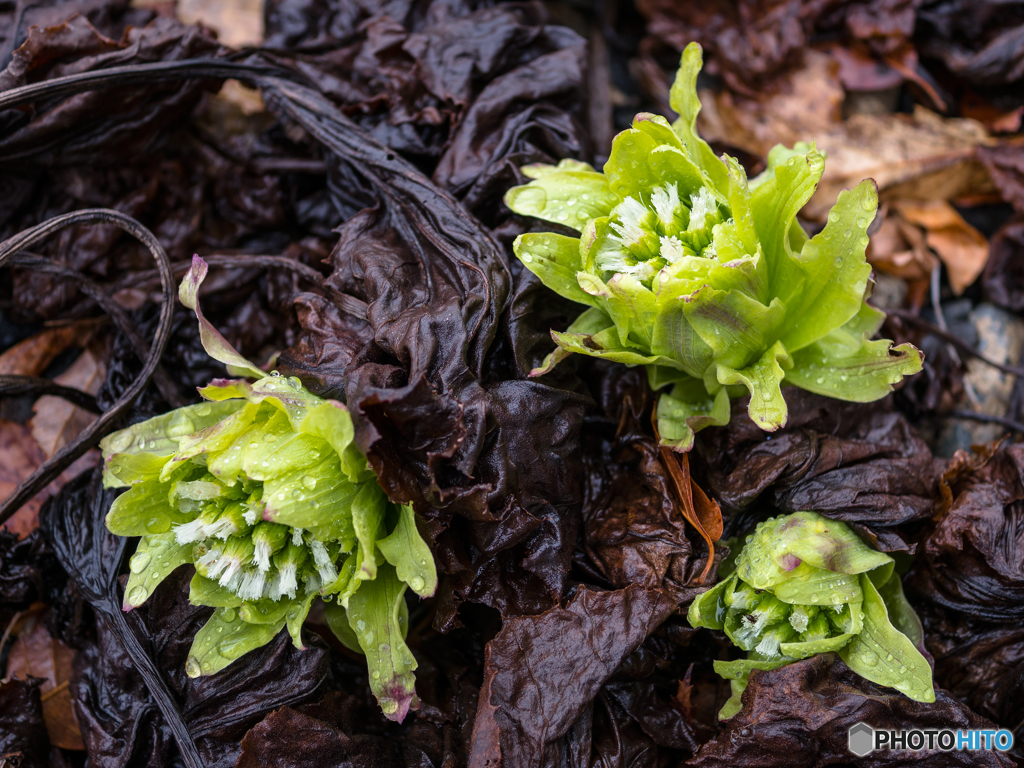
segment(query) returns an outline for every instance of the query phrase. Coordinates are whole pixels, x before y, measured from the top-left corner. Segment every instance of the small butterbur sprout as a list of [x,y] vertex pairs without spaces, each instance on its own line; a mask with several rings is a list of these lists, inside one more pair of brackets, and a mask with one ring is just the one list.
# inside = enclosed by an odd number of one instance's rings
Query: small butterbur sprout
[[588,307],[565,332],[551,332],[558,347],[532,375],[545,373],[569,354],[583,354],[646,368],[652,388],[663,390],[656,409],[661,442],[680,451],[691,450],[696,430],[729,422],[731,398],[750,393],[749,415],[759,427],[772,432],[785,424],[788,412],[780,387],[785,383],[838,399],[862,402],[883,398],[902,377],[921,370],[922,356],[912,345],[872,339],[885,317],[866,303],[872,285],[865,252],[877,205],[876,185],[869,180],[841,193],[822,231],[810,239],[795,218],[823,176],[824,158],[811,144],[771,150],[766,171],[749,182],[740,164],[729,156],[718,158],[694,130],[700,106],[695,87],[702,51],[695,42],[686,48],[669,101],[680,117],[673,123],[653,114],[638,114],[631,128],[616,136],[602,173],[576,160],[522,167],[530,183],[510,189],[504,200],[511,210],[577,231],[576,237],[550,232],[523,234],[513,244],[517,258],[551,290]]
[[858,674],[873,682],[896,689],[919,702],[935,701],[931,668],[924,656],[921,625],[905,598],[892,558],[867,546],[846,524],[811,512],[800,512],[768,520],[758,525],[719,584],[698,597],[689,608],[688,619],[692,626],[722,630],[738,648],[748,652],[747,659],[714,662],[715,670],[731,682],[733,694],[718,716],[725,720],[738,712],[751,670],[771,670],[818,653],[835,652]]
[[313,396],[298,380],[265,373],[243,358],[201,315],[196,296],[207,267],[197,256],[181,287],[181,301],[196,312],[205,349],[239,379],[216,380],[200,391],[204,401],[132,426],[102,440],[105,485],[128,489],[112,503],[106,526],[117,535],[142,537],[131,563],[123,604],[126,612],[145,602],[164,578],[180,565],[191,564],[197,570],[190,587],[190,602],[218,609],[195,638],[185,669],[191,677],[214,674],[287,628],[296,646],[302,649],[301,626],[317,597],[327,602],[332,627],[357,651],[366,655],[372,688],[387,717],[400,721],[417,703],[414,687],[415,660],[406,644],[405,588],[425,597],[434,593],[438,582],[431,552],[417,529],[412,508],[391,504],[355,443],[351,417],[343,404]]

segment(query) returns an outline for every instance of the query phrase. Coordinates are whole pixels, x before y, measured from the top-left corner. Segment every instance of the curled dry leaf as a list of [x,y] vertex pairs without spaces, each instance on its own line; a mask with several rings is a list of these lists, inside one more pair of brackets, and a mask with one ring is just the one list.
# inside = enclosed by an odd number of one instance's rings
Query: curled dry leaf
[[775,144],[791,145],[812,136],[819,150],[829,158],[817,192],[800,215],[822,222],[842,189],[849,189],[865,177],[876,180],[882,201],[899,197],[927,200],[948,200],[967,195],[986,195],[993,191],[992,180],[976,154],[976,148],[996,144],[982,124],[973,120],[944,118],[918,105],[912,114],[857,114],[842,122],[838,107],[842,103],[843,93],[838,69],[826,54],[809,51],[803,66],[784,75],[776,83],[777,91],[754,98],[741,98],[727,91],[702,93],[701,133],[705,138],[764,157]]
[[7,678],[16,677],[22,679],[33,677],[45,680],[39,688],[44,720],[51,744],[66,749],[85,750],[80,730],[72,706],[72,700],[69,684],[75,652],[58,640],[51,637],[39,616],[32,616],[26,622],[11,649],[7,669]]
[[929,280],[932,271],[939,263],[926,245],[924,235],[921,230],[911,224],[894,209],[887,207],[886,214],[879,228],[872,237],[867,252],[867,257],[872,266],[887,274],[904,279],[911,283]]
[[711,500],[691,478],[688,453],[679,454],[669,447],[661,444],[657,431],[656,419],[652,411],[652,424],[659,447],[661,459],[670,476],[677,501],[685,518],[698,532],[708,545],[709,551],[707,561],[697,583],[703,584],[714,563],[715,542],[721,538],[723,530],[723,522],[721,510],[717,502]]
[[917,201],[916,200],[895,200],[893,204],[906,221],[921,227],[925,230],[925,239],[929,247],[936,252],[946,267],[950,284],[955,294],[959,295],[976,280],[983,270],[989,255],[988,241],[979,231],[967,223],[959,213],[947,202],[940,200]]

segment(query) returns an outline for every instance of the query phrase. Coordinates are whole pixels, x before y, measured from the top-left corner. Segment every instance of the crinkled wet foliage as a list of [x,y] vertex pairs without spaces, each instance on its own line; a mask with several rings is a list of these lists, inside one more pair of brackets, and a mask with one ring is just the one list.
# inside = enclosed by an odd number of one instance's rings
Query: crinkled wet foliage
[[[410,589],[387,603],[415,663],[415,695],[389,720],[360,644],[337,639],[337,606],[280,588],[286,546],[271,539],[234,584],[227,564],[194,548],[274,535],[250,520],[220,539],[217,523],[250,501],[205,471],[215,451],[170,480],[216,486],[218,503],[179,494],[198,539],[178,542],[158,521],[122,515],[119,531],[144,536],[144,555],[162,535],[189,552],[144,576],[137,540],[112,534],[104,523],[128,507],[87,452],[0,531],[0,665],[27,671],[0,682],[0,764],[35,766],[1008,766],[1024,752],[847,752],[846,729],[859,721],[896,728],[1019,728],[1024,708],[1024,15],[1018,3],[266,0],[260,49],[231,48],[237,18],[212,29],[175,19],[172,6],[122,0],[0,4],[0,240],[57,216],[86,208],[114,208],[143,223],[166,250],[175,283],[199,254],[210,266],[200,296],[205,316],[242,359],[270,365],[311,405],[343,402],[362,481],[373,486],[382,510],[378,540],[404,527],[429,545],[438,573],[437,593],[406,573]],[[587,221],[561,220],[519,191],[545,186],[540,172],[568,158],[600,169],[619,146],[664,128],[655,145],[677,142],[669,128],[675,106],[692,118],[690,94],[669,91],[691,40],[704,47],[697,131],[751,180],[790,156],[767,153],[774,144],[816,139],[822,176],[786,243],[814,243],[838,202],[867,212],[875,197],[861,179],[875,178],[880,202],[867,231],[875,294],[867,302],[888,314],[878,335],[924,353],[923,370],[871,404],[839,401],[816,391],[815,379],[777,376],[770,420],[736,383],[720,392],[713,422],[694,422],[662,442],[693,443],[684,461],[660,443],[652,420],[659,397],[643,369],[601,358],[596,325],[559,366],[532,378],[585,308],[573,287],[551,291],[512,244],[576,243]],[[145,372],[150,345],[168,333],[156,370],[114,428],[144,435],[165,413],[204,408],[198,391],[226,374],[184,306],[161,318],[161,277],[150,249],[121,229],[101,223],[68,227],[14,256],[0,268],[0,494],[70,442],[95,411],[109,411]],[[303,623],[278,616],[216,674],[189,676],[202,629],[242,606],[217,604],[214,587],[300,602]],[[657,231],[695,257],[714,243],[731,210],[725,178],[682,191],[707,209],[704,226]],[[764,545],[756,526],[811,521],[834,537],[818,549]],[[861,310],[867,282],[812,328],[788,333],[794,353]],[[256,383],[233,386],[226,411],[250,408],[251,426],[274,416]],[[757,344],[685,373],[744,371],[773,345]],[[805,592],[805,572],[847,590],[836,611]],[[874,637],[906,654],[873,667],[862,649]],[[845,542],[858,562],[814,557]],[[599,187],[605,177],[580,165],[560,167]],[[758,575],[753,553],[779,559],[769,576]],[[52,638],[49,649],[31,650],[40,627]],[[637,254],[604,252],[635,271]]]

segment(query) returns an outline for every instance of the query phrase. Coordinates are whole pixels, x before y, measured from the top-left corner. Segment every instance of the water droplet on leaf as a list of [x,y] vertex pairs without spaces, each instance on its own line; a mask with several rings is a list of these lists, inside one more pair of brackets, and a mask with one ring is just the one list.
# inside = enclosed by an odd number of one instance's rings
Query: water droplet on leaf
[[134,554],[129,561],[129,566],[132,573],[140,573],[147,567],[151,560],[151,556],[149,552],[141,551]]

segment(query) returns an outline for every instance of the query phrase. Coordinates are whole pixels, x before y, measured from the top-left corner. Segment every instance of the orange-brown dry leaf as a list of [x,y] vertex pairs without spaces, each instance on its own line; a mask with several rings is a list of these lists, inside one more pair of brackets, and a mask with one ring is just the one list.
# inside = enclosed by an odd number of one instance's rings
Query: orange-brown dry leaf
[[926,246],[924,234],[917,228],[902,218],[897,212],[890,210],[886,214],[877,232],[871,237],[867,252],[867,260],[881,272],[910,281],[928,280],[938,261]]
[[708,559],[697,583],[704,583],[714,561],[714,543],[721,538],[723,531],[723,520],[719,505],[707,497],[697,484],[692,481],[689,469],[688,454],[680,454],[667,447],[659,445],[662,461],[670,475],[684,518],[694,526],[709,546]]
[[959,448],[950,460],[939,481],[940,499],[936,502],[933,518],[937,522],[944,518],[952,506],[955,494],[953,488],[960,480],[981,470],[993,457],[1005,438],[1000,438],[989,443],[978,445],[972,445],[970,452]]
[[955,293],[959,295],[976,280],[983,270],[988,258],[989,246],[984,236],[965,221],[949,203],[939,200],[924,201],[900,200],[893,203],[904,219],[923,228],[928,246],[936,252],[946,267],[950,284]]
[[0,374],[8,375],[12,374],[32,376],[39,376],[56,357],[67,349],[74,346],[84,346],[91,335],[93,326],[89,321],[51,328],[48,328],[18,343],[0,354]]
[[75,652],[60,641],[50,637],[40,616],[36,615],[28,620],[12,646],[8,661],[6,676],[24,679],[30,676],[47,680],[40,688],[45,723],[52,745],[66,749],[85,750],[80,730],[74,714],[69,686]]

